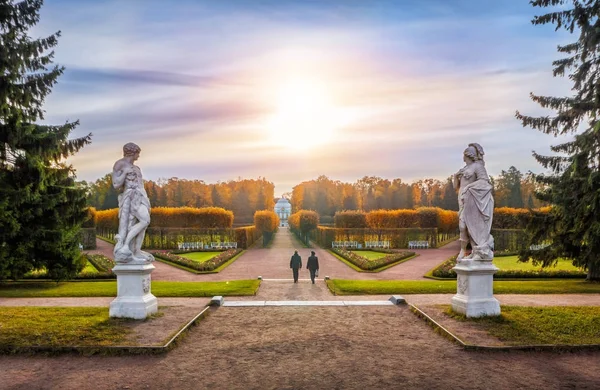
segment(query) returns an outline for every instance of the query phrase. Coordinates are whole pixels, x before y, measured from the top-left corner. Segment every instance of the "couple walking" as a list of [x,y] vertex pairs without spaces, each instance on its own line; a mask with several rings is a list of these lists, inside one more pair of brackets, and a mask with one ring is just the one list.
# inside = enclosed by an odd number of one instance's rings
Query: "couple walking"
[[[319,267],[318,258],[315,254],[315,252],[311,250],[311,255],[308,259],[307,264],[307,269],[309,270],[312,284],[315,284],[315,278],[318,272]],[[294,283],[298,283],[298,277],[299,269],[302,268],[302,263],[301,258],[297,250],[296,250],[291,258],[290,263],[290,267],[293,272]]]

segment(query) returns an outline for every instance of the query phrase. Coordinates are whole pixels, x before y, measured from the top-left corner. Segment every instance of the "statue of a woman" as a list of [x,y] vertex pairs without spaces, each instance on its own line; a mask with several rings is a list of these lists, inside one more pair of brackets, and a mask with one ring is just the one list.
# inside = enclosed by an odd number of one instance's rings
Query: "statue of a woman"
[[150,203],[144,187],[141,170],[134,163],[139,157],[141,149],[135,143],[127,143],[123,148],[124,157],[117,161],[114,165],[112,175],[112,181],[114,188],[121,192],[118,197],[119,207],[119,225],[114,252],[115,261],[119,263],[144,263],[153,261],[154,257],[150,254],[141,250],[146,229],[150,222]]
[[[492,195],[492,186],[483,161],[484,152],[482,147],[476,143],[471,143],[464,152],[464,161],[466,165],[455,174],[453,180],[454,187],[458,188],[459,212],[459,224],[461,249],[457,259],[459,263],[462,259],[484,260],[492,260],[493,254],[494,240],[490,233],[492,224],[494,201]],[[472,253],[465,257],[466,247],[469,242],[472,248]]]

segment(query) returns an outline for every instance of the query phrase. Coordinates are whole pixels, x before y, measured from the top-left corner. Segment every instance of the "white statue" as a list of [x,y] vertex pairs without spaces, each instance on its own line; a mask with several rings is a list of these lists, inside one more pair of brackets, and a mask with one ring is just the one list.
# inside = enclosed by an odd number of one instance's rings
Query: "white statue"
[[[483,161],[484,152],[482,147],[476,143],[471,143],[464,152],[464,161],[466,165],[455,174],[453,180],[454,187],[458,189],[459,211],[459,224],[461,249],[456,262],[468,259],[477,260],[489,260],[493,259],[494,240],[490,233],[492,224],[494,204],[492,193],[492,186]],[[465,256],[466,247],[469,242],[473,250],[469,256]]]
[[114,252],[115,262],[120,263],[148,263],[154,261],[154,257],[150,254],[141,250],[146,230],[150,222],[150,203],[144,187],[141,170],[134,163],[139,157],[141,148],[133,143],[127,143],[123,148],[124,157],[118,160],[114,165],[112,175],[112,181],[114,188],[121,192],[118,197],[119,209],[119,225]]

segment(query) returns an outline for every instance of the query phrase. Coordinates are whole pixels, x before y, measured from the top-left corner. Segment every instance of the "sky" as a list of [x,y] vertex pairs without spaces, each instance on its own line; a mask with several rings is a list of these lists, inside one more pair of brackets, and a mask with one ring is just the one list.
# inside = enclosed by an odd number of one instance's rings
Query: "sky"
[[263,177],[274,183],[276,196],[291,190],[295,184],[322,176],[351,183],[364,176],[400,178],[408,182],[425,178],[445,179],[462,167],[462,152],[471,141],[483,145],[488,173],[494,176],[513,165],[522,171],[543,171],[532,156],[532,150],[545,155],[560,140],[523,126],[514,116],[516,110],[529,115],[550,115],[530,100],[529,93],[560,96],[570,94],[568,79],[552,78],[552,61],[560,58],[556,46],[577,39],[550,26],[532,26],[531,19],[547,10],[531,7],[526,0],[483,1],[479,0],[339,0],[317,1],[253,0],[176,1],[130,0],[108,1],[46,0],[39,24],[30,32],[33,39],[61,30],[62,34],[55,52],[55,61],[67,68],[45,103],[46,123],[58,124],[78,119],[80,124],[71,137],[93,133],[92,143],[70,158],[79,180],[94,181],[110,172],[125,143],[134,141],[143,149],[138,164],[147,180],[175,177],[210,182]]

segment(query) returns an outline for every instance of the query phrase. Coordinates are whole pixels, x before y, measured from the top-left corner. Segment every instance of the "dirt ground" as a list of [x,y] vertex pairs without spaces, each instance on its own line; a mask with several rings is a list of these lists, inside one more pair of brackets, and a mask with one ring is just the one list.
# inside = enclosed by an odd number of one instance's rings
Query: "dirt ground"
[[131,330],[124,345],[162,346],[169,340],[184,326],[200,312],[197,308],[185,306],[160,306],[158,314],[144,321],[129,320],[124,323],[124,326]]
[[187,389],[293,389],[302,388],[335,389],[425,388],[432,389],[471,388],[475,389],[544,388],[596,389],[600,387],[600,352],[564,353],[539,353],[511,352],[496,353],[468,352],[437,334],[405,306],[361,306],[331,307],[312,306],[308,307],[218,308],[193,329],[175,349],[164,355],[124,356],[81,356],[77,355],[45,356],[0,356],[0,389]]

